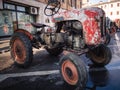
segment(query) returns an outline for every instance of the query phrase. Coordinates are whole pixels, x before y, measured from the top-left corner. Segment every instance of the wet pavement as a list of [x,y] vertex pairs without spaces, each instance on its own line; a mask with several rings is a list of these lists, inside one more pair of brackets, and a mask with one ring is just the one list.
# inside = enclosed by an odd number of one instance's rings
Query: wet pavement
[[[1,71],[0,72],[0,90],[19,90],[23,89],[36,90],[81,90],[80,86],[76,87],[70,86],[65,83],[62,78],[59,71],[59,67],[58,63],[59,61],[58,57],[53,57],[48,54],[45,50],[38,50],[34,49],[33,54],[34,52],[34,59],[32,64],[29,68],[25,69],[19,68],[14,65],[14,64],[10,67]],[[116,40],[116,38],[112,38],[112,39],[109,45],[107,46],[111,48],[112,54],[112,59],[110,63],[104,67],[93,67],[88,65],[91,64],[92,64],[90,60],[87,58],[86,58],[84,54],[80,56],[81,60],[83,60],[85,63],[87,68],[88,74],[88,79],[87,84],[84,90],[120,90],[120,85],[119,87],[120,81],[120,44],[120,40]],[[119,32],[118,37],[120,37],[120,33]]]
[[[7,79],[2,82],[1,82],[0,86],[0,90],[18,90],[22,89],[37,90],[82,90],[78,87],[73,87],[66,84],[62,79],[59,73],[57,74],[53,74],[41,76],[37,75],[39,76],[28,76],[9,78]],[[105,68],[97,69],[97,71],[91,68],[90,68],[88,72],[89,74],[89,78],[86,86],[84,90],[120,90],[120,85],[119,87],[120,82],[120,78],[119,77],[120,73],[120,69],[113,70],[109,70]]]
[[85,90],[120,90],[120,85],[119,87],[120,81],[119,77],[120,73],[120,69],[115,69],[117,70],[113,69],[115,70],[111,70],[104,68],[104,70],[98,71],[93,71],[91,72],[90,70],[89,75],[89,79],[87,84],[87,88],[89,88]]

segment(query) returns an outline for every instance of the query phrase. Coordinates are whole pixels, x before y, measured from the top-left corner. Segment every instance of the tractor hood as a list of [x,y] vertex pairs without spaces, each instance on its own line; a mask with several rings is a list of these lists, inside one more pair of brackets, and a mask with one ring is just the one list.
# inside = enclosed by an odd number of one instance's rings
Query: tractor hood
[[85,42],[89,45],[93,45],[100,44],[102,42],[102,38],[105,31],[105,27],[104,29],[105,23],[105,15],[104,11],[100,8],[96,7],[89,7],[87,8],[83,8],[79,10],[75,10],[60,12],[58,14],[54,15],[52,19],[54,23],[55,22],[58,22],[72,20],[76,20],[81,22],[83,27],[83,33],[85,38]]
[[104,13],[104,12],[101,8],[95,7],[89,7],[87,8],[83,8],[79,10],[78,9],[76,10],[70,10],[62,12],[59,12],[52,17],[53,18],[53,22],[57,22],[69,20],[77,20],[81,22],[83,22],[88,19],[93,18],[95,18],[99,20],[100,17],[103,17]]

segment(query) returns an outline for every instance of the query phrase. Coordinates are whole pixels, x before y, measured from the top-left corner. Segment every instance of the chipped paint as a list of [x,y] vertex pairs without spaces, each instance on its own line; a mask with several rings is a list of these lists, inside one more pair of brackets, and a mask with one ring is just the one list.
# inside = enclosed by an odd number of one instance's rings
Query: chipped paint
[[[103,10],[97,7],[91,7],[87,8],[83,8],[79,10],[75,10],[60,12],[52,17],[54,18],[52,19],[60,18],[58,17],[62,18],[61,20],[59,19],[59,23],[60,21],[73,20],[77,20],[81,22],[83,26],[83,32],[86,44],[89,45],[93,45],[100,44],[101,42],[101,37],[100,22],[100,17],[104,17],[105,14]],[[55,21],[53,22],[58,22],[58,21],[53,20]]]

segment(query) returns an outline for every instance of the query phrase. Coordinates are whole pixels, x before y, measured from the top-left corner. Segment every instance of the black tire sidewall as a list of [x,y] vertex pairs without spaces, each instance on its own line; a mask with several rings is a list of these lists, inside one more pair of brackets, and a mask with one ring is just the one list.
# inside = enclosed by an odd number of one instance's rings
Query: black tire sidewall
[[[88,78],[87,71],[85,64],[82,62],[78,56],[72,53],[70,53],[62,57],[61,58],[59,63],[60,65],[60,73],[63,78],[63,80],[68,84],[64,79],[64,77],[63,77],[61,67],[64,61],[69,59],[75,66],[78,72],[79,79],[77,83],[75,85],[71,85],[77,87],[79,86],[81,87],[82,88],[84,88],[86,84]],[[82,83],[83,87],[82,87],[79,85],[81,85]],[[79,59],[79,60],[78,61],[78,59]]]
[[[106,65],[111,61],[112,55],[110,48],[109,48],[105,45],[101,44],[103,45],[101,45],[98,47],[97,48],[101,47],[103,48],[101,49],[105,51],[101,54],[104,54],[105,58],[104,56],[103,60],[104,58],[103,62],[99,63],[98,61],[97,63],[98,58],[94,58],[94,56],[91,56],[89,52],[87,53],[90,59],[94,64],[96,66],[105,66]],[[96,50],[95,48],[94,50]],[[90,50],[90,52],[91,52],[91,51]],[[95,54],[95,56],[96,56],[96,55]],[[95,61],[95,59],[96,59],[96,60]]]
[[[31,64],[33,57],[32,49],[32,45],[30,39],[26,36],[28,35],[24,35],[26,34],[19,32],[17,32],[13,34],[11,39],[10,42],[11,55],[14,61],[15,65],[19,66],[20,67],[26,68]],[[12,50],[14,42],[16,39],[17,37],[23,44],[26,49],[25,51],[26,53],[26,59],[24,63],[22,64],[17,63],[15,60]]]

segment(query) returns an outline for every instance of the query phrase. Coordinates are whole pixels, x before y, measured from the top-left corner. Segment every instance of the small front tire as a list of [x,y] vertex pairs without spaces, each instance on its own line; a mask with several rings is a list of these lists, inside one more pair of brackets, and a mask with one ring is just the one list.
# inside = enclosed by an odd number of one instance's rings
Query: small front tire
[[68,53],[68,54],[63,56],[60,61],[60,70],[61,76],[62,76],[64,81],[68,84],[72,86],[78,87],[79,86],[82,90],[85,86],[87,81],[87,70],[85,65],[80,59],[78,56],[72,53]]

